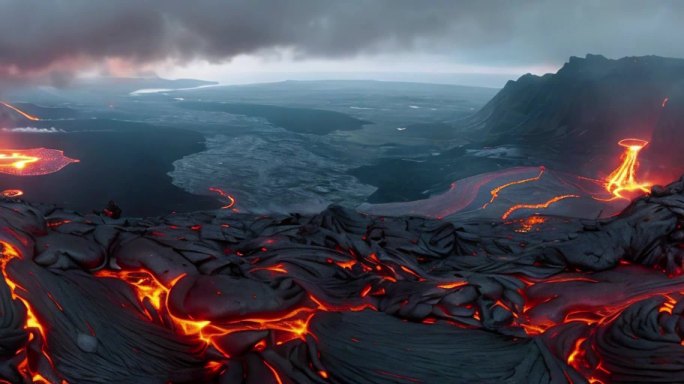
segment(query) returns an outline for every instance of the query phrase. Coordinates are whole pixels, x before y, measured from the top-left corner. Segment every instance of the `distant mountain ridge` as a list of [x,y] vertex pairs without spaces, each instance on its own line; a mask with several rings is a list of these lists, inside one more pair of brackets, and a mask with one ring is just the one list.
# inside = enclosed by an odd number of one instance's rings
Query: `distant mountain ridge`
[[584,58],[572,57],[557,73],[538,76],[528,74],[508,83],[492,100],[466,122],[464,130],[477,143],[489,146],[513,144],[522,147],[529,153],[540,151],[552,153],[573,167],[588,156],[604,153],[613,156],[622,150],[615,144],[620,138],[637,137],[652,141],[644,155],[653,169],[684,166],[684,142],[681,138],[684,131],[684,59],[666,58],[654,56],[630,57],[614,60],[598,55],[588,55]]

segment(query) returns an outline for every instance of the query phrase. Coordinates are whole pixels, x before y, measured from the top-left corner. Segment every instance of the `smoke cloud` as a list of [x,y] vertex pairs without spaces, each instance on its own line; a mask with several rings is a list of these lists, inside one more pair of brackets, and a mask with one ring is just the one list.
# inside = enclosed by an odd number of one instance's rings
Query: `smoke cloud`
[[58,84],[66,82],[80,71],[104,65],[112,71],[148,69],[161,62],[181,65],[194,60],[225,62],[239,55],[273,56],[286,51],[296,59],[322,58],[339,59],[386,54],[434,54],[457,63],[497,65],[533,65],[562,63],[571,55],[583,55],[589,52],[615,57],[629,55],[657,54],[667,56],[683,56],[681,45],[672,42],[684,33],[684,25],[679,18],[684,12],[684,2],[670,1],[647,2],[641,1],[454,1],[364,0],[337,1],[327,0],[197,0],[0,0],[0,78],[6,82],[39,79]]

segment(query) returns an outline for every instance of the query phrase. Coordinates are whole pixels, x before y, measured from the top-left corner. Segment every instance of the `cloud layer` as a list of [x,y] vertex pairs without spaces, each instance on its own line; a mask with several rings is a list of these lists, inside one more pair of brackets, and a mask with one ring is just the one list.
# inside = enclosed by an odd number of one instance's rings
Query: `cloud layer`
[[438,55],[458,63],[497,65],[536,65],[562,62],[569,56],[591,52],[614,56],[656,54],[668,56],[684,56],[684,48],[676,42],[684,33],[684,2],[672,1],[503,1],[315,0],[197,0],[0,0],[0,78],[19,81],[37,77],[60,81],[83,69],[107,63],[113,68],[120,66],[144,67],[160,62],[185,63],[195,59],[222,62],[241,54],[272,55],[285,51],[300,59],[319,58],[341,59],[358,56],[424,53]]

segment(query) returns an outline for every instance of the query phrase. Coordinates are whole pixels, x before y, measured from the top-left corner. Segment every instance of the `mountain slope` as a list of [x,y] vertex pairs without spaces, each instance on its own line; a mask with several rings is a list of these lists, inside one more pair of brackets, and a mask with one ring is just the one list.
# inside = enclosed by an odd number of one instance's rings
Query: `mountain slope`
[[643,153],[645,163],[652,169],[666,169],[684,163],[684,141],[679,140],[684,124],[684,60],[652,56],[630,57],[614,60],[597,55],[588,55],[584,58],[573,57],[555,74],[547,74],[543,76],[525,75],[516,81],[511,81],[484,107],[464,124],[473,141],[489,146],[513,144],[522,147],[529,154],[559,159],[572,168],[583,167],[588,163],[599,161],[605,155],[611,158],[619,154],[621,150],[615,143],[622,138],[631,137],[643,138],[652,142]]

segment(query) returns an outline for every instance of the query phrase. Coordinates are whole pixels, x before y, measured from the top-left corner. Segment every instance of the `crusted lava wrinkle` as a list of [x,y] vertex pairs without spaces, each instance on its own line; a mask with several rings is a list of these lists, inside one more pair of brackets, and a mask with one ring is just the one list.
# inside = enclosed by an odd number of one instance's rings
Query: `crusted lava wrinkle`
[[[0,379],[7,382],[80,383],[121,382],[214,383],[479,382],[643,382],[655,377],[659,382],[676,382],[682,365],[684,333],[672,326],[684,311],[684,228],[684,178],[634,201],[623,213],[608,219],[587,220],[533,216],[508,226],[481,220],[451,221],[412,217],[378,217],[332,206],[316,215],[257,215],[221,210],[139,219],[84,214],[11,200],[0,202],[0,237],[2,280],[0,284]],[[654,352],[653,358],[640,356],[644,348]]]

